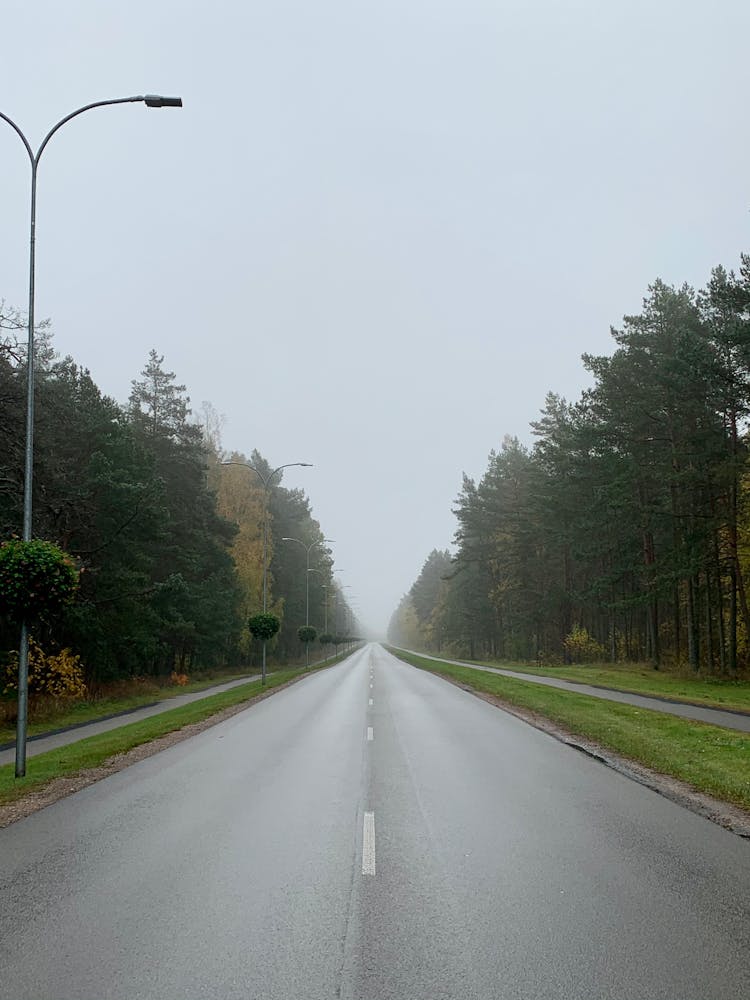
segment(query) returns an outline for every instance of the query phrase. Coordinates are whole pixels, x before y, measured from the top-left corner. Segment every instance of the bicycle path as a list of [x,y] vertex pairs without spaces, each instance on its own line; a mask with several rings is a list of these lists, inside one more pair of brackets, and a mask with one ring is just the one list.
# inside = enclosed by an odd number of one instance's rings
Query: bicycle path
[[[261,674],[252,674],[235,680],[219,684],[194,692],[178,695],[128,711],[53,732],[40,734],[29,738],[27,744],[27,758],[71,744],[87,737],[110,731],[190,703],[231,689],[259,678]],[[0,751],[0,766],[13,762],[15,758],[15,744]]]
[[502,668],[494,668],[465,661],[458,661],[404,649],[402,651],[427,659],[498,674],[527,682],[539,684],[607,700],[628,704],[722,727],[750,733],[750,713],[731,709],[720,709],[671,699],[659,696],[647,696],[589,684],[546,676],[534,675]]

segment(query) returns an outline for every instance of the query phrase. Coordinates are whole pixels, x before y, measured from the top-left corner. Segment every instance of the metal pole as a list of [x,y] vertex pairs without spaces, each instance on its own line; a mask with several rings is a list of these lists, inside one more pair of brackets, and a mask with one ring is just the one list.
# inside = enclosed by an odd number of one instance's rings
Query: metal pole
[[[327,618],[328,589],[328,586],[325,584],[322,585],[324,592],[324,635],[328,635]],[[328,655],[326,647],[323,648],[325,653],[324,660],[327,662]]]
[[[37,175],[38,159],[32,158],[31,188],[29,274],[28,328],[26,365],[27,373],[26,424],[26,437],[24,463],[23,520],[22,538],[25,543],[31,540],[32,521],[33,449],[35,386],[35,355],[34,332],[35,304],[35,230]],[[15,762],[15,778],[25,777],[26,768],[28,697],[28,624],[25,616],[22,622],[19,648],[18,693]]]
[[[263,534],[263,612],[266,613],[267,607],[267,532],[268,510],[268,491],[267,484],[264,480],[264,494],[265,498],[264,511]],[[266,686],[266,639],[264,638],[262,645],[262,686]]]
[[[306,627],[309,627],[309,579],[310,571],[309,562],[311,549],[315,543],[312,543],[306,550]],[[305,670],[309,669],[309,640],[305,642],[306,656]]]
[[[35,154],[21,129],[4,113],[0,112],[0,117],[12,127],[21,139],[30,158],[31,174],[28,333],[26,367],[27,372],[26,435],[24,464],[23,517],[22,538],[25,543],[31,540],[32,526],[34,399],[35,362],[34,327],[35,295],[35,230],[37,181],[38,165],[42,154],[51,138],[64,124],[81,114],[94,108],[117,104],[143,102],[152,107],[182,107],[182,101],[178,98],[166,98],[155,95],[145,95],[94,102],[77,109],[58,121],[47,133]],[[18,695],[15,760],[15,778],[24,777],[26,772],[27,717],[28,711],[28,621],[24,618],[21,623],[19,650]]]
[[264,481],[265,493],[263,533],[263,612],[266,613],[267,609],[267,533],[268,511],[268,492],[267,485]]
[[309,575],[310,571],[309,562],[311,549],[316,543],[312,543],[312,545],[306,549],[306,620],[305,624],[309,627]]

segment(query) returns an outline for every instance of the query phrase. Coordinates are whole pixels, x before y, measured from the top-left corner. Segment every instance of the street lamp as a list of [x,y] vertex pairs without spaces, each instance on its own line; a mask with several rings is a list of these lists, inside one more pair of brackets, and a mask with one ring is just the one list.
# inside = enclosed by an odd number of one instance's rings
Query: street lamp
[[324,607],[324,634],[328,634],[328,627],[327,623],[328,619],[328,584],[322,584],[322,588],[325,592]]
[[[343,617],[343,622],[345,634],[345,638],[349,639],[350,624],[351,610],[349,605],[352,595],[349,596],[349,601],[343,593],[345,589],[353,590],[352,585],[338,585],[344,600]],[[346,645],[347,651],[348,649],[349,643],[347,641]]]
[[[306,602],[306,610],[305,625],[309,627],[309,576],[311,569],[309,565],[310,555],[313,548],[322,544],[335,542],[334,540],[325,538],[320,540],[315,540],[308,546],[301,540],[294,537],[282,537],[281,541],[288,542],[295,542],[303,546],[306,552],[305,600]],[[305,642],[306,654],[306,670],[309,665],[309,642]]]
[[[28,336],[26,365],[27,381],[25,458],[24,463],[23,522],[23,542],[31,541],[32,521],[33,440],[34,408],[34,316],[35,294],[35,239],[37,174],[41,156],[53,135],[70,120],[89,110],[109,105],[140,102],[151,108],[172,107],[182,107],[182,99],[178,97],[166,97],[158,95],[144,95],[100,101],[88,104],[70,113],[59,121],[49,130],[35,153],[21,128],[9,117],[0,111],[0,118],[9,124],[20,138],[29,157],[31,170]],[[19,778],[25,776],[28,690],[28,622],[24,616],[21,626],[18,677],[18,707],[15,764],[15,776]]]
[[[321,589],[325,592],[324,597],[324,622],[323,631],[327,633],[327,612],[328,590],[329,588],[327,583],[321,583]],[[309,573],[315,573],[324,576],[326,575],[323,570],[315,567],[311,567],[306,571]]]
[[[289,463],[282,465],[265,475],[255,466],[247,462],[228,461],[220,464],[225,465],[237,465],[251,470],[256,473],[262,484],[265,492],[263,526],[263,612],[267,612],[267,530],[269,499],[273,478],[285,468],[294,467],[312,467],[312,463],[301,462]],[[264,638],[262,648],[262,685],[266,685],[266,641]]]

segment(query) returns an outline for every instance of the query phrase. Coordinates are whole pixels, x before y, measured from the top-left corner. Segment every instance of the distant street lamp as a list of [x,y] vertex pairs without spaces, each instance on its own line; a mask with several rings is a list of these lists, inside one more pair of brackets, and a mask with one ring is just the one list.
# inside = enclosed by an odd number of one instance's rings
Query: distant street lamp
[[[309,546],[299,539],[292,537],[282,537],[281,541],[288,542],[295,542],[301,545],[306,551],[305,599],[306,603],[305,621],[305,625],[309,627],[309,576],[311,569],[309,565],[310,553],[314,547],[327,543],[331,543],[335,540],[325,538],[321,540],[315,540]],[[306,654],[306,669],[309,665],[309,642],[305,642]]]
[[324,607],[324,634],[328,634],[328,627],[327,623],[328,617],[327,611],[328,607],[328,584],[322,584],[322,588],[325,592]]
[[[23,542],[31,541],[32,523],[33,439],[34,421],[34,360],[35,252],[36,196],[38,167],[42,154],[53,135],[67,122],[88,110],[109,105],[140,102],[151,108],[172,107],[182,107],[182,99],[178,97],[165,97],[157,95],[146,95],[100,101],[88,104],[70,113],[55,124],[46,135],[35,153],[25,135],[13,120],[0,111],[0,118],[12,127],[22,141],[30,160],[31,172],[28,332],[26,366],[27,383],[26,390],[26,426],[23,507]],[[15,776],[19,778],[25,776],[28,691],[28,622],[25,617],[21,623],[18,677],[18,702],[15,768]]]
[[[258,477],[263,485],[265,495],[264,500],[263,535],[263,581],[262,585],[263,597],[263,613],[267,612],[267,533],[269,501],[273,478],[285,468],[294,467],[312,467],[312,463],[300,462],[283,464],[265,475],[255,466],[247,462],[226,461],[221,465],[237,465],[252,470]],[[266,685],[266,641],[264,638],[262,648],[262,685]]]
[[[352,595],[347,599],[343,592],[345,589],[353,590],[352,585],[340,585],[340,589],[342,592],[342,597],[344,598],[343,619],[344,630],[346,639],[350,638],[348,634],[350,630],[350,624],[351,610],[349,605]],[[347,641],[346,648],[348,650],[349,643]]]

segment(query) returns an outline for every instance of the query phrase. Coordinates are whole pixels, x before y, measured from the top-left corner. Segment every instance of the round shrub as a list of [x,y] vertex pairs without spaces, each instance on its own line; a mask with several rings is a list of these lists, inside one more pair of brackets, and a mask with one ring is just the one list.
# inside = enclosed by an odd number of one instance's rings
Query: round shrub
[[264,612],[250,617],[248,621],[248,627],[253,637],[264,642],[271,639],[278,633],[280,626],[280,621],[278,617],[270,613]]
[[78,588],[79,572],[72,557],[52,542],[40,540],[22,541],[18,539],[12,539],[0,544],[0,612],[17,619],[32,619],[59,611],[65,605],[72,601]]
[[327,632],[323,632],[319,637],[319,642],[323,645],[328,645],[333,644],[334,638],[332,634]]
[[317,630],[312,626],[306,626],[299,627],[298,632],[298,637],[301,642],[307,644],[314,641],[317,635]]

